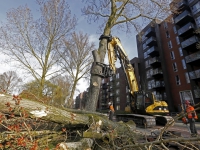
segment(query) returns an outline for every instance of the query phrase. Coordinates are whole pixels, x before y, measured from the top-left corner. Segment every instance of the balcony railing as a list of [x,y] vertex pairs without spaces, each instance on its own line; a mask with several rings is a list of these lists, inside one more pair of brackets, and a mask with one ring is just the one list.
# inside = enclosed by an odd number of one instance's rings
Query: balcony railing
[[195,15],[200,12],[200,7],[199,9],[200,2],[199,2],[195,4],[197,6],[193,8],[192,11],[193,15]]
[[182,48],[185,48],[198,42],[198,38],[195,36],[194,36],[190,37],[190,38],[186,40],[181,43]]
[[158,50],[156,46],[152,46],[151,48],[147,50],[147,55],[152,55],[156,53],[157,55],[158,51]]
[[188,0],[188,3],[189,5],[193,3],[195,0]]
[[152,64],[156,62],[160,62],[160,59],[157,57],[153,57],[155,58],[151,58],[149,61],[149,64]]
[[174,20],[175,24],[180,24],[178,23],[182,24],[182,22],[186,20],[186,21],[190,21],[189,17],[190,18],[192,18],[192,17],[189,11],[186,10],[180,14],[176,17],[175,18]]
[[190,22],[178,30],[178,34],[179,36],[182,35],[186,34],[187,32],[194,29],[194,24],[193,24]]
[[200,69],[198,70],[194,70],[196,71],[189,72],[190,79],[199,79],[200,77]]
[[185,57],[186,64],[187,63],[189,63],[200,59],[200,51],[197,52],[192,54]]
[[195,88],[194,93],[195,98],[200,98],[200,89],[196,89]]
[[163,74],[163,71],[160,69],[155,69],[154,68],[153,73],[152,75],[161,74]]
[[149,45],[153,42],[156,42],[156,38],[155,37],[151,37],[146,41],[146,45],[149,46],[151,46]]
[[145,36],[148,37],[155,34],[155,28],[151,27],[145,32]]
[[183,1],[178,2],[177,7],[181,9],[182,8],[187,5],[186,1],[185,0],[181,0]]
[[152,88],[156,88],[163,87],[165,86],[164,81],[156,81],[155,84],[152,85]]

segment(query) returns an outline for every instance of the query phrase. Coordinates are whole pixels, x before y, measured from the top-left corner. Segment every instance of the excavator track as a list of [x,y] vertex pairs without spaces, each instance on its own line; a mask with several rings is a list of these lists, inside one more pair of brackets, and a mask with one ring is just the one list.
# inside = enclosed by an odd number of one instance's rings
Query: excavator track
[[117,114],[116,117],[117,121],[121,121],[126,122],[130,120],[133,120],[135,122],[136,126],[141,127],[150,128],[156,125],[156,120],[154,116],[141,115],[137,114]]
[[172,121],[173,119],[173,117],[169,116],[153,115],[157,118],[155,118],[156,120],[156,125],[166,125],[168,121]]

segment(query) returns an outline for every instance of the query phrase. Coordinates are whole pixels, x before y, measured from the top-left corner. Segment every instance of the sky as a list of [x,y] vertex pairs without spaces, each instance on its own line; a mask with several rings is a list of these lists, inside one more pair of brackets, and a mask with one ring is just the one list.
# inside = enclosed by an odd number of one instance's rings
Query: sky
[[[98,33],[98,24],[96,23],[88,24],[86,19],[81,14],[81,0],[68,0],[68,3],[70,6],[72,13],[75,14],[78,19],[78,25],[76,31],[81,31],[88,34],[90,38],[90,41],[95,43],[96,47],[97,48],[98,48],[99,42],[99,38],[101,34]],[[32,11],[36,13],[36,10],[39,9],[38,5],[37,5],[35,0],[0,0],[3,1],[0,6],[0,22],[5,22],[6,20],[6,13],[12,9],[12,8],[16,8],[20,6],[21,5],[28,5],[31,10]],[[137,52],[136,35],[138,33],[134,33],[130,35],[128,35],[124,32],[120,32],[120,35],[118,35],[114,33],[111,34],[114,36],[116,36],[120,38],[122,45],[127,53],[129,58],[130,59],[131,59],[138,56]],[[78,87],[79,91],[81,92],[85,91],[88,86],[87,82],[81,81],[80,80]],[[2,64],[1,62],[0,73],[2,73],[10,70],[10,64]],[[0,63],[4,58],[5,56],[0,55]],[[75,96],[77,96],[78,92],[76,92]]]

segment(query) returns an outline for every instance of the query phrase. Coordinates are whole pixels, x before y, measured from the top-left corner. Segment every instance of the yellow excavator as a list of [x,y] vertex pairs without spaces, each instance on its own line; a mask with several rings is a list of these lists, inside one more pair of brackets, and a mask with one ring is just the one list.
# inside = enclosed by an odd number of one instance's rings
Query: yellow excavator
[[[107,50],[109,65],[104,64],[97,62],[93,62],[93,66],[97,65],[101,67],[101,71],[92,71],[92,73],[100,75],[102,77],[107,77],[111,76],[116,73],[116,69],[115,64],[118,58],[120,62],[121,66],[124,71],[128,85],[128,87],[130,94],[130,103],[125,109],[126,111],[130,111],[132,113],[122,114],[117,114],[116,116],[118,121],[122,120],[123,121],[127,121],[132,120],[139,126],[151,127],[156,125],[156,123],[165,125],[166,124],[168,120],[172,119],[172,117],[168,116],[169,112],[167,103],[164,101],[157,100],[155,96],[152,92],[149,91],[139,90],[138,84],[135,76],[134,69],[125,51],[122,46],[119,38],[117,37],[107,36],[101,35],[100,40],[104,38],[107,39]],[[99,72],[101,73],[96,73]]]

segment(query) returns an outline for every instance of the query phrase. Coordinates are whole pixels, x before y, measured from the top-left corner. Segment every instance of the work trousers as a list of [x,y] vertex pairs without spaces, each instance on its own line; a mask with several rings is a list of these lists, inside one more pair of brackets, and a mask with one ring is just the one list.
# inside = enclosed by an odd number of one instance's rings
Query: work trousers
[[195,124],[195,119],[192,118],[188,118],[188,122],[189,120],[191,134],[197,134],[197,132]]
[[109,114],[109,120],[112,120],[113,122],[114,111],[111,111],[110,109]]

